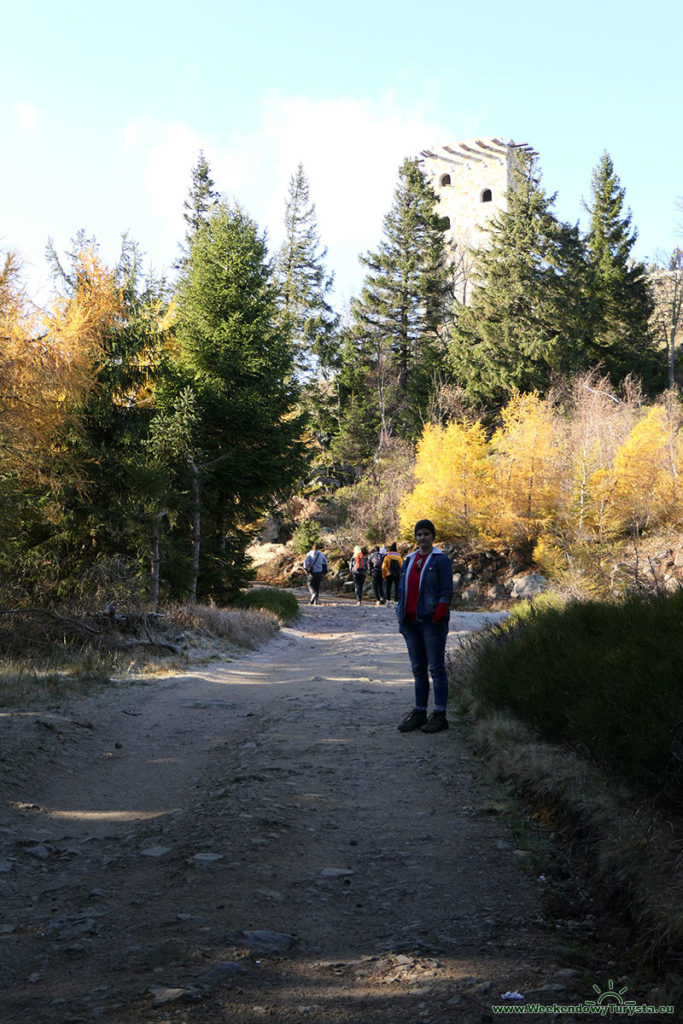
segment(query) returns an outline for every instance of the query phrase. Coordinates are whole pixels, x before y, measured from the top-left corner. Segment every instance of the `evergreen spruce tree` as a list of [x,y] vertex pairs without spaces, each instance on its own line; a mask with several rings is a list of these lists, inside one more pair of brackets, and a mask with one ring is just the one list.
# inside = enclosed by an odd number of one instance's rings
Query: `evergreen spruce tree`
[[630,373],[641,378],[646,389],[652,391],[665,385],[665,365],[657,351],[650,325],[653,303],[644,265],[630,256],[638,234],[631,224],[631,212],[624,209],[625,193],[609,155],[606,151],[593,172],[591,184],[592,202],[585,204],[590,217],[590,225],[586,241],[592,275],[592,288],[596,304],[596,319],[592,347],[592,363],[602,363],[614,384]]
[[179,355],[175,388],[165,395],[165,413],[190,403],[193,416],[185,418],[192,435],[182,443],[186,487],[192,494],[193,560],[196,574],[189,592],[224,597],[244,582],[249,525],[296,477],[303,468],[302,415],[296,412],[299,396],[292,377],[292,356],[288,333],[279,322],[276,287],[264,240],[259,234],[256,224],[238,207],[220,202],[193,236],[186,265],[179,283],[177,332]]
[[302,165],[299,163],[296,173],[290,180],[285,215],[285,239],[277,260],[277,276],[280,284],[282,316],[290,331],[294,348],[296,372],[300,379],[307,380],[320,368],[324,373],[333,369],[337,362],[336,339],[337,317],[329,303],[328,297],[333,285],[333,277],[327,274],[324,263],[327,253],[326,249],[321,249],[317,225],[315,205],[311,202],[309,184]]
[[585,251],[577,228],[558,221],[552,210],[554,196],[548,197],[541,185],[540,171],[532,158],[520,158],[515,180],[507,195],[507,208],[492,221],[488,248],[475,252],[475,279],[470,305],[457,307],[450,356],[454,376],[472,399],[486,405],[501,405],[516,390],[546,393],[555,375],[570,374],[586,364],[591,327],[591,309]]
[[[364,417],[373,449],[381,445],[384,439],[393,436],[413,440],[419,436],[437,379],[443,374],[447,353],[446,342],[451,301],[450,276],[446,258],[445,222],[436,212],[437,197],[425,179],[415,159],[406,159],[400,169],[392,207],[384,221],[384,236],[377,251],[361,258],[367,270],[361,295],[351,304],[352,321],[346,347],[345,363],[353,359],[353,368],[346,367],[341,376],[352,377],[355,383],[342,394],[348,420],[357,423]],[[358,405],[367,409],[367,414],[359,418]]]
[[377,452],[383,425],[383,383],[384,377],[381,362],[372,368],[368,341],[348,326],[341,332],[340,351],[340,368],[334,382],[337,406],[335,423],[329,447],[335,474],[350,483],[358,480]]

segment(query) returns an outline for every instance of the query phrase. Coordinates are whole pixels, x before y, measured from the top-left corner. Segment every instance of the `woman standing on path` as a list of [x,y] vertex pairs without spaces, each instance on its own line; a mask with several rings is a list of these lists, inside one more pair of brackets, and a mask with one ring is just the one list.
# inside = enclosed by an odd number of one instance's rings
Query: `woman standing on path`
[[[414,708],[398,726],[399,731],[406,732],[418,729],[430,733],[448,729],[446,710],[448,695],[448,681],[445,663],[445,650],[449,627],[450,605],[453,595],[453,574],[450,559],[438,548],[434,546],[435,528],[431,521],[423,518],[415,526],[415,539],[418,546],[404,561],[399,584],[396,610],[400,631],[405,638],[414,679],[415,697]],[[431,676],[434,693],[434,710],[429,720],[427,716]]]

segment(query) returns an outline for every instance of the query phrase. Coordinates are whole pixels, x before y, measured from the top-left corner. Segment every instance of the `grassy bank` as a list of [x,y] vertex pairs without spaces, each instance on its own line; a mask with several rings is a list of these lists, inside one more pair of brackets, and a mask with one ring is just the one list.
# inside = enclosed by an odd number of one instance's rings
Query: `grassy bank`
[[234,602],[235,607],[242,609],[256,609],[270,612],[278,618],[282,623],[296,619],[299,614],[299,607],[298,602],[294,594],[286,590],[266,587],[257,587],[241,593]]
[[477,645],[469,684],[475,701],[486,711],[507,708],[549,742],[568,744],[584,751],[615,778],[655,794],[663,788],[670,767],[672,738],[675,728],[683,719],[683,591],[644,598],[633,596],[618,604],[591,602],[554,603],[551,599],[523,605]]
[[452,686],[473,726],[476,750],[488,760],[496,776],[522,795],[535,814],[567,836],[566,855],[572,870],[591,889],[599,906],[628,930],[628,942],[641,957],[671,970],[683,957],[683,880],[680,869],[680,852],[683,841],[683,766],[672,756],[672,731],[683,716],[681,661],[683,654],[683,593],[631,598],[619,604],[567,603],[547,599],[520,607],[506,622],[474,638],[451,663]]

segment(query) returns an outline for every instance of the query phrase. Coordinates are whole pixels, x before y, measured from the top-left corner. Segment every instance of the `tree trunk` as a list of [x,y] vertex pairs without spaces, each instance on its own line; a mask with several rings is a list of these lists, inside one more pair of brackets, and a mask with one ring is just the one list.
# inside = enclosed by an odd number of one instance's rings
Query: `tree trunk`
[[196,463],[192,460],[190,467],[192,478],[192,545],[191,572],[189,592],[189,602],[192,604],[196,603],[197,597],[201,535],[200,483],[200,473]]
[[151,569],[150,592],[150,602],[154,610],[158,609],[160,584],[160,562],[159,539],[159,529],[160,515],[156,515],[153,520],[151,532]]
[[227,540],[228,518],[227,512],[224,508],[221,513],[221,531],[219,543],[219,549],[222,555],[225,553],[227,546]]

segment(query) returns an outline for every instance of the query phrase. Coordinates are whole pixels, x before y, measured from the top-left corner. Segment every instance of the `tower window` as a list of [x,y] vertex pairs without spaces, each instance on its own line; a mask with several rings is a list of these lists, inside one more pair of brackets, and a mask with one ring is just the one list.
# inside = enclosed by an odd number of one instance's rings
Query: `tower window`
[[443,174],[439,181],[440,186],[451,186],[451,176],[448,174]]
[[492,190],[487,188],[482,191],[481,196],[481,203],[492,202]]

